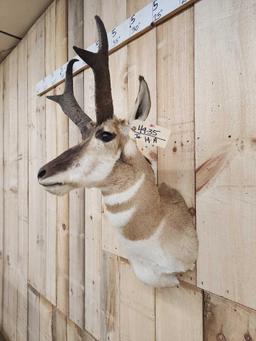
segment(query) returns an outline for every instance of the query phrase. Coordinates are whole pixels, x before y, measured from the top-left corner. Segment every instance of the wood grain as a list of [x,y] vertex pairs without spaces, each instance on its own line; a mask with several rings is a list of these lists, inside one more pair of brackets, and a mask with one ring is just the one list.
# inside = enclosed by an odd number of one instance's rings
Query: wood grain
[[17,291],[18,285],[18,278],[17,274],[18,266],[18,239],[13,237],[18,235],[18,145],[18,124],[17,107],[18,103],[17,80],[17,64],[18,60],[17,49],[10,54],[8,59],[4,65],[4,227],[4,265],[3,310],[3,327],[7,336],[11,339],[16,339],[16,319],[11,318],[17,314],[17,303],[18,295]]
[[[70,192],[69,197],[69,318],[82,328],[84,327],[85,313],[84,301],[85,287],[85,205],[84,201],[85,199],[84,188]],[[83,48],[83,1],[79,0],[75,1],[71,0],[68,4],[68,58],[71,59],[75,54],[72,48],[75,45]],[[83,84],[83,72],[74,78],[74,88],[76,99],[81,107],[83,108],[84,93]],[[76,127],[70,119],[69,124],[69,147],[73,146],[81,142],[81,135],[77,125]]]
[[120,273],[118,257],[110,253],[103,252],[102,256],[101,267],[101,319],[100,340],[116,341],[120,340],[120,278]]
[[101,229],[102,225],[101,216],[101,195],[98,189],[86,190],[86,208],[85,222],[86,226],[85,245],[85,303],[85,329],[89,331],[96,339],[100,339],[100,315],[101,311],[100,296],[100,286],[102,278],[101,267]]
[[1,323],[3,318],[2,313],[3,291],[3,282],[4,262],[4,224],[4,133],[3,135],[4,129],[4,76],[3,78],[4,72],[4,64],[0,64],[0,130],[1,134],[0,141],[0,319]]
[[[45,227],[46,231],[46,242],[45,255],[46,259],[45,290],[45,296],[52,304],[56,304],[56,241],[57,203],[57,198],[51,194],[46,193],[46,223]],[[57,129],[56,114],[56,104],[49,100],[46,100],[45,107],[45,158],[44,162],[47,162],[56,157],[57,151],[57,137],[56,133]],[[45,70],[46,74],[50,73],[55,67],[55,44],[56,46],[55,18],[56,8],[54,1],[45,14]],[[52,92],[46,95],[53,95],[53,90]],[[42,187],[40,191],[44,191]]]
[[171,340],[184,341],[182,340],[193,341],[203,341],[203,312],[202,295],[201,291],[193,287],[185,284],[177,288],[169,288],[157,290],[156,309],[156,338],[160,341]]
[[39,304],[39,315],[40,335],[40,341],[52,341],[53,339],[53,330],[52,326],[53,322],[53,308],[49,301],[48,301],[41,296],[40,295]]
[[31,341],[40,340],[40,298],[38,294],[33,288],[29,286],[28,289],[28,341]]
[[204,340],[208,341],[215,340],[219,341],[224,340],[243,340],[247,341],[254,340],[256,336],[256,312],[253,310],[247,308],[223,298],[217,296],[213,294],[206,293],[204,297]]
[[85,331],[81,329],[71,321],[68,321],[67,326],[67,341],[96,341],[90,334]]
[[54,308],[53,309],[53,321],[52,325],[53,333],[52,331],[53,337],[53,341],[57,341],[59,340],[63,341],[67,341],[67,317],[61,312],[58,309]]
[[155,303],[154,288],[145,285],[137,279],[130,265],[126,261],[122,261],[119,263],[120,269],[120,341],[137,341],[144,340],[151,341],[155,340]]
[[252,241],[256,239],[256,216],[253,208],[255,204],[255,133],[256,129],[255,110],[256,100],[255,93],[256,89],[255,76],[256,69],[254,58],[256,51],[254,40],[254,33],[256,29],[256,13],[254,0],[241,3],[237,1],[210,1],[198,2],[195,6],[195,83],[196,143],[196,151],[197,181],[206,185],[198,186],[197,201],[197,225],[199,237],[198,284],[202,288],[255,309],[256,305],[254,284],[256,280],[255,263],[256,250]]
[[37,180],[37,174],[39,169],[45,162],[45,98],[37,98],[35,92],[35,84],[44,74],[45,58],[44,60],[45,33],[44,16],[41,16],[28,35],[28,106],[29,128],[29,217],[29,282],[39,291],[45,294],[46,257],[45,253],[46,239],[45,231],[46,221],[46,193],[40,187]]
[[27,39],[25,38],[19,45],[17,49],[18,53],[18,105],[18,158],[18,233],[17,237],[18,243],[17,247],[18,252],[17,269],[18,284],[17,289],[17,317],[16,322],[17,336],[16,341],[27,341],[27,317],[28,313],[27,302],[28,261],[28,239],[29,235],[28,212],[29,195],[28,190],[28,180],[29,182],[28,171],[29,166],[28,159],[28,139],[29,133],[28,124],[28,105],[27,82],[27,73],[28,69],[27,62]]
[[[69,224],[69,204],[68,195],[57,199],[57,307],[68,316],[69,302]],[[67,58],[67,4],[65,0],[56,0],[56,6],[55,29],[56,33],[55,60],[56,64],[60,64],[66,62]],[[60,108],[56,105],[57,121],[57,155],[68,149],[68,120]],[[63,89],[63,85],[56,88],[56,93],[62,93]]]
[[[158,114],[158,125],[169,128],[171,134],[167,145],[165,149],[159,149],[158,154],[158,184],[163,182],[176,189],[182,194],[189,208],[195,208],[195,197],[194,132],[194,90],[193,81],[194,77],[193,42],[193,8],[190,8],[163,24],[157,27],[157,82]],[[183,280],[195,284],[196,280],[195,272],[189,272],[181,277]]]

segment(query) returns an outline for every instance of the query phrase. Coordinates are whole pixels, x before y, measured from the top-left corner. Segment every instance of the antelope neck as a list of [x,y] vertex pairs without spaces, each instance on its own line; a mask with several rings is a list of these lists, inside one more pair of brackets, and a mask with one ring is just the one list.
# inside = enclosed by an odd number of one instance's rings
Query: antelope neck
[[158,190],[154,182],[154,177],[152,173],[146,169],[145,172],[136,172],[133,167],[128,171],[126,168],[126,177],[123,173],[121,178],[118,178],[116,173],[115,178],[116,182],[112,187],[108,187],[107,191],[102,191],[107,214],[108,217],[112,226],[118,228],[120,232],[126,239],[133,240],[140,240],[148,238],[155,232],[163,216]]

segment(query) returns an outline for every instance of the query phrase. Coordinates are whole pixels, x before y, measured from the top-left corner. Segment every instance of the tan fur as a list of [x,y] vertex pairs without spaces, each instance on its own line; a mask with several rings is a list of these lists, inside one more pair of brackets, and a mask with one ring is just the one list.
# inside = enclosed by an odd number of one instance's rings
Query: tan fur
[[[116,138],[108,143],[104,143],[95,138],[95,130],[88,140],[81,143],[72,160],[72,152],[67,151],[64,158],[60,156],[45,166],[45,169],[54,168],[49,171],[51,175],[50,179],[42,180],[42,185],[47,186],[46,181],[50,182],[51,178],[56,179],[65,186],[67,181],[67,190],[82,186],[99,188],[105,198],[113,197],[128,192],[140,179],[144,179],[136,193],[123,202],[112,204],[106,204],[106,209],[112,217],[127,212],[128,222],[119,228],[119,233],[125,241],[135,243],[149,240],[156,235],[161,247],[161,252],[170,258],[174,268],[180,269],[176,272],[182,272],[193,268],[197,253],[197,239],[192,216],[183,198],[179,192],[163,184],[158,188],[155,184],[155,177],[151,166],[128,136],[129,126],[125,121],[114,118],[104,123],[96,129],[103,129],[116,134]],[[171,274],[164,273],[155,279],[155,274],[151,273],[149,267],[145,267],[145,275],[142,280],[154,286],[169,286],[177,284],[177,278]],[[102,179],[89,179],[94,176],[95,169],[102,166],[102,170],[110,162],[114,163],[108,175]],[[140,263],[136,263],[131,259],[135,271],[139,278],[144,269],[140,271]],[[83,168],[84,159],[92,165],[85,170],[81,170],[76,174],[78,168]],[[67,171],[61,163],[63,158],[70,167]],[[58,188],[49,191],[63,194]],[[63,173],[58,174],[58,167],[60,163],[60,173],[63,168]]]

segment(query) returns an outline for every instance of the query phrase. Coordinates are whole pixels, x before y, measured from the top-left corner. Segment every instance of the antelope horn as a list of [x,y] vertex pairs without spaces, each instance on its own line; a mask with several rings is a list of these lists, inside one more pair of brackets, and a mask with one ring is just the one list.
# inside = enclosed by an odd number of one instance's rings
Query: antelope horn
[[64,93],[60,95],[47,96],[47,98],[56,102],[60,105],[63,111],[79,128],[81,132],[83,140],[87,137],[90,129],[90,125],[91,119],[88,115],[86,115],[77,102],[74,96],[73,85],[73,77],[72,72],[73,68],[73,64],[79,60],[73,59],[69,61],[67,66],[66,75],[65,86]]
[[98,31],[99,39],[99,49],[97,53],[89,52],[91,51],[84,50],[75,46],[73,47],[75,51],[79,56],[83,60],[93,69],[95,81],[95,102],[96,110],[97,124],[100,124],[110,118],[113,118],[113,104],[111,90],[111,85],[109,69],[108,46],[108,42],[107,33],[104,25],[102,21],[99,16],[95,16]]

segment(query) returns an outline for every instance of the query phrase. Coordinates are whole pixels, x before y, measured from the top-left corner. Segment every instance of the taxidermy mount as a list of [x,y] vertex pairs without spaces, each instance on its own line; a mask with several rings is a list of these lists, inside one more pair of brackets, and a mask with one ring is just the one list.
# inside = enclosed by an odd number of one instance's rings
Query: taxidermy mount
[[151,105],[149,88],[143,77],[139,76],[139,90],[133,111],[128,120],[119,119],[114,115],[109,68],[107,34],[103,23],[100,18],[95,16],[99,37],[99,48],[97,54],[74,46],[75,51],[93,70],[95,82],[95,94],[96,122],[92,121],[90,117],[81,109],[74,96],[73,87],[73,64],[78,60],[74,59],[67,64],[65,87],[63,95],[48,96],[48,98],[58,103],[64,112],[79,127],[83,139],[81,143],[69,149],[42,167],[38,173],[38,180],[45,190],[56,195],[62,195],[75,188],[84,187],[90,188],[95,187],[101,191],[109,221],[116,230],[119,237],[120,246],[128,259],[137,277],[146,284],[156,287],[169,287],[177,285],[179,281],[176,275],[193,269],[196,261],[198,245],[193,219],[183,198],[179,192],[163,184],[158,187],[155,183],[155,175],[149,162],[138,149],[136,142],[129,137],[130,124],[133,120],[138,119],[144,121],[148,116]]

